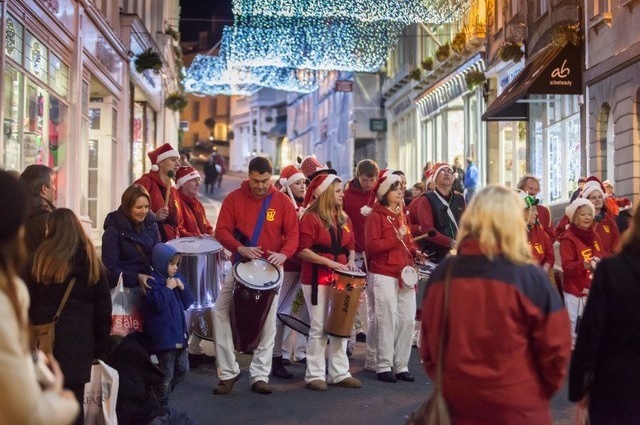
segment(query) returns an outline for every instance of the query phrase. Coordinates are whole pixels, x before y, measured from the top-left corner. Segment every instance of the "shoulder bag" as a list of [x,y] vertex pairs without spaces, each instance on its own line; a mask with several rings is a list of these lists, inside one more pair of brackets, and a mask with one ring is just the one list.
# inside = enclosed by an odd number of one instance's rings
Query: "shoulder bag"
[[47,354],[51,354],[53,350],[55,338],[55,326],[59,319],[62,311],[68,299],[72,289],[77,279],[73,277],[68,285],[62,300],[53,318],[52,322],[38,325],[30,325],[33,349],[38,349]]

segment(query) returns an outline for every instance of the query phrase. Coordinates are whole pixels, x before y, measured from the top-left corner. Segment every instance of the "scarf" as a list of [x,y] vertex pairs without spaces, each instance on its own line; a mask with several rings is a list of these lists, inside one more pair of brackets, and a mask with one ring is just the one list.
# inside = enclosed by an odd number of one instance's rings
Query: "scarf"
[[595,233],[593,229],[593,225],[586,229],[581,229],[574,225],[575,224],[570,224],[570,229],[579,240],[589,247],[593,246],[595,238]]

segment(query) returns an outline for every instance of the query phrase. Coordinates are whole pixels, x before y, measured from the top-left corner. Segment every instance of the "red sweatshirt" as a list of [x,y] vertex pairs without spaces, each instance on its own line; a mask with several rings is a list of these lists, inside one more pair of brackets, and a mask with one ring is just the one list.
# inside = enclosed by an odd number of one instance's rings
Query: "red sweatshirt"
[[[600,247],[602,251],[602,258],[612,256],[620,240],[620,233],[614,217],[608,212],[604,212],[600,214],[601,219],[599,222],[595,222],[594,229],[598,236],[600,241]],[[556,227],[556,235],[560,236],[565,232],[567,227],[570,223],[569,219],[565,214]]]
[[563,291],[578,297],[583,296],[584,289],[589,289],[591,285],[591,272],[584,267],[584,260],[589,261],[595,257],[602,259],[603,253],[598,235],[594,231],[593,238],[593,243],[588,245],[575,235],[575,225],[570,225],[569,229],[564,232],[559,238],[560,246],[560,255],[562,263],[563,277]]
[[420,198],[421,200],[422,196],[418,196],[412,200],[410,204],[406,207],[407,209],[407,216],[411,231],[414,236],[420,236],[420,225],[418,213]]
[[400,214],[395,214],[383,205],[376,203],[371,213],[366,218],[365,228],[366,246],[366,253],[369,260],[369,272],[380,274],[398,279],[401,286],[400,273],[405,266],[415,264],[413,256],[418,248],[412,241],[411,229],[402,239],[410,252],[404,247],[397,233],[402,225],[405,224],[405,217]]
[[204,234],[213,235],[213,228],[207,218],[204,207],[197,197],[190,197],[179,191],[178,191],[183,214],[183,226],[180,230],[181,237],[198,236]]
[[[264,198],[256,198],[250,190],[248,180],[244,180],[239,188],[229,193],[223,201],[215,230],[215,237],[225,248],[233,253],[237,252],[238,247],[245,245],[238,238],[245,237],[247,244],[253,233]],[[295,209],[288,197],[271,185],[268,193],[272,195],[271,201],[267,210],[261,234],[256,245],[261,247],[265,258],[269,255],[269,251],[281,253],[290,258],[297,250],[299,233],[297,216]]]
[[374,190],[365,191],[361,190],[357,179],[352,179],[346,186],[343,202],[343,208],[353,223],[353,231],[355,235],[355,251],[359,253],[365,251],[365,217],[361,212],[361,207],[366,206],[372,207],[376,199],[376,195]]
[[[183,216],[177,189],[171,187],[169,195],[169,203],[168,201],[169,214],[166,219],[162,221],[158,221],[161,237],[163,242],[177,238],[181,236],[179,229],[183,226]],[[146,188],[149,193],[151,199],[150,204],[150,210],[155,213],[159,209],[164,206],[167,186],[161,180],[157,172],[147,172],[140,177],[134,184],[139,184]]]
[[539,225],[533,225],[528,230],[528,240],[532,250],[533,255],[539,265],[549,264],[551,268],[554,264],[554,255],[553,244],[550,238],[543,228]]
[[[334,260],[333,254],[319,252],[312,247],[317,246],[321,246],[327,248],[331,248],[331,237],[329,231],[319,217],[313,213],[305,213],[300,222],[300,242],[298,248],[299,251],[307,248],[324,257]],[[354,250],[355,242],[353,228],[351,220],[347,218],[347,222],[341,227],[341,245],[347,251]],[[317,265],[318,269],[318,285],[330,285],[332,281],[333,270],[323,265]],[[315,264],[303,260],[302,264],[301,279],[301,284],[312,284],[312,269]],[[336,262],[343,264],[347,264],[349,256],[345,253],[338,256]]]

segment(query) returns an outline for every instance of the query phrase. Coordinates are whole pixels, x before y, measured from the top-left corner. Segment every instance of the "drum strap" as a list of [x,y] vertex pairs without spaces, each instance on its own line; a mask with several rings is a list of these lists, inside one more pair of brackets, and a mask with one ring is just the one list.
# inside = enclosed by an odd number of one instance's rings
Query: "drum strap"
[[[320,245],[314,245],[311,249],[316,253],[328,253],[333,255],[335,261],[337,261],[339,256],[343,254],[348,256],[349,252],[345,247],[342,247],[342,232],[340,227],[331,226],[328,230],[331,238],[331,247],[328,247]],[[312,291],[311,295],[312,301],[312,305],[317,305],[318,289],[318,278],[319,264],[312,264]]]
[[[245,246],[257,246],[258,241],[261,234],[265,219],[267,210],[272,198],[272,194],[269,194],[263,201],[258,216],[251,239],[247,239],[245,235],[243,234],[237,229],[234,230],[234,236],[239,242]],[[233,253],[232,259],[234,263],[240,260],[240,255],[237,253]]]

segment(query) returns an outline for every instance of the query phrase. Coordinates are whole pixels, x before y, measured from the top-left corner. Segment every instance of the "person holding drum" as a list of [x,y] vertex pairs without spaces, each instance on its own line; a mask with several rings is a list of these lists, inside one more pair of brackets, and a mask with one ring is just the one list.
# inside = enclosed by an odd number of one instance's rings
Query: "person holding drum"
[[[348,388],[361,388],[361,382],[350,375],[346,347],[352,323],[345,338],[330,337],[325,331],[327,304],[333,279],[333,270],[357,270],[355,263],[355,242],[352,222],[342,209],[344,194],[339,176],[331,174],[320,174],[313,179],[308,189],[313,192],[315,199],[309,206],[300,222],[300,230],[299,257],[303,260],[301,278],[304,297],[311,319],[307,350],[307,364],[305,380],[309,389],[317,391],[327,390],[326,373],[330,384]],[[326,368],[325,353],[327,346],[327,338],[329,338],[328,355],[328,372]]]
[[400,176],[390,173],[380,178],[376,186],[376,193],[378,200],[366,220],[365,227],[366,253],[369,260],[369,277],[368,290],[371,294],[369,307],[371,311],[368,341],[373,343],[376,357],[376,370],[378,379],[384,382],[395,382],[399,380],[410,382],[416,381],[407,370],[411,349],[416,306],[415,286],[418,280],[418,275],[415,267],[416,259],[423,261],[427,258],[419,251],[412,240],[408,222],[403,209],[403,197],[404,193]]
[[180,237],[180,229],[183,225],[182,210],[179,203],[179,197],[176,189],[171,186],[171,180],[175,177],[175,173],[180,165],[179,162],[180,155],[178,151],[174,150],[170,144],[166,143],[147,153],[152,165],[150,171],[144,174],[137,180],[133,183],[139,184],[146,188],[150,196],[150,207],[159,223],[159,227],[161,238],[163,242]]
[[134,288],[140,286],[143,292],[150,287],[147,282],[151,277],[151,252],[154,245],[161,241],[155,216],[150,210],[150,195],[142,185],[134,184],[122,193],[120,208],[108,214],[104,223],[104,231],[102,239],[102,260],[107,270],[110,287],[114,289],[122,275],[124,287]]
[[[278,191],[271,182],[272,168],[271,162],[263,157],[255,157],[250,161],[248,169],[248,179],[243,182],[240,187],[227,195],[222,204],[215,231],[215,238],[238,259],[263,259],[277,268],[279,276],[283,276],[282,267],[287,259],[295,254],[298,244],[298,222],[295,209],[290,200],[284,193]],[[234,354],[234,335],[232,331],[230,315],[234,294],[235,269],[246,262],[239,261],[234,266],[234,272],[227,275],[213,309],[214,337],[219,377],[220,381],[213,394],[228,394],[240,377],[240,369]],[[254,327],[262,327],[257,346],[253,352],[253,359],[250,366],[251,389],[260,394],[269,394],[273,391],[267,383],[271,367],[275,333],[275,324],[278,301],[277,290],[268,309],[264,324],[256,323]]]
[[180,204],[183,217],[183,225],[180,229],[180,237],[185,237],[205,235],[213,235],[213,228],[206,216],[206,213],[203,205],[197,196],[202,180],[199,172],[191,166],[180,166],[176,173],[176,187],[178,191]]

